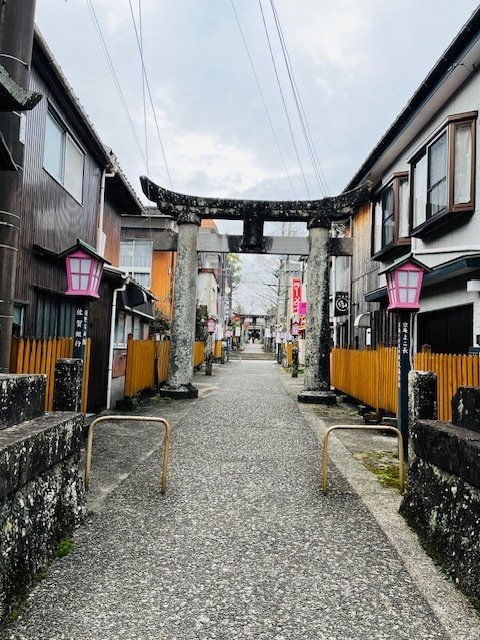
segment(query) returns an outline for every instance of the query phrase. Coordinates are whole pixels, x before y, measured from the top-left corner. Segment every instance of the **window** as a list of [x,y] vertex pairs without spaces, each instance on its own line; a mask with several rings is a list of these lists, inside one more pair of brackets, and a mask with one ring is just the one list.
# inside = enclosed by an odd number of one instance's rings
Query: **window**
[[80,204],[82,200],[84,160],[84,155],[72,138],[60,124],[58,120],[48,111],[46,122],[44,153],[44,167]]
[[374,201],[374,218],[373,251],[374,256],[383,257],[386,253],[395,252],[398,248],[409,244],[409,212],[408,201],[409,195],[408,176],[406,172],[395,174],[391,182],[378,193]]
[[14,304],[13,317],[12,335],[18,338],[23,337],[24,333],[25,315],[25,306],[18,304]]
[[153,243],[150,241],[130,240],[121,242],[120,251],[120,268],[125,271],[129,272],[138,283],[147,288],[150,288],[150,280],[152,259]]
[[422,236],[440,223],[452,219],[452,214],[463,212],[472,212],[474,208],[474,180],[475,120],[477,112],[450,116],[445,127],[415,155],[411,162],[412,226],[412,235]]
[[72,337],[74,334],[76,304],[70,300],[66,300],[59,297],[38,294],[37,298],[35,324],[35,334],[37,338],[60,337]]

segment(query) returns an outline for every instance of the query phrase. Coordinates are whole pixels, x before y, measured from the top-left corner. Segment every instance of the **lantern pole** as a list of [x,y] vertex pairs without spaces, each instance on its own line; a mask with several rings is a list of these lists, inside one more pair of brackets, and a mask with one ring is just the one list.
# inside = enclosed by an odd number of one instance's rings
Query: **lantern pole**
[[84,359],[88,333],[89,300],[84,298],[78,298],[76,302],[75,327],[73,346],[73,358]]
[[409,435],[408,414],[408,377],[411,367],[410,359],[411,333],[411,324],[412,312],[405,310],[401,310],[398,314],[398,333],[397,337],[398,355],[398,396],[397,419],[397,427],[400,431],[403,437],[404,455],[405,459],[408,459],[408,439]]

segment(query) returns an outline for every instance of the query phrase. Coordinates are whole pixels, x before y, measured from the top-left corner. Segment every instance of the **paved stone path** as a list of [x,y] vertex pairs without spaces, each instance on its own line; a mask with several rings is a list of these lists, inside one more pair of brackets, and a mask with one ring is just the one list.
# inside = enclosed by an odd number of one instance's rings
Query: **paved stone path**
[[[73,553],[55,562],[32,596],[28,610],[4,632],[3,638],[46,640],[191,640],[195,639],[322,640],[457,640],[480,637],[448,630],[434,612],[381,527],[344,477],[333,468],[328,496],[322,496],[319,480],[319,441],[296,401],[287,393],[278,364],[267,362],[230,362],[214,369],[214,377],[201,379],[201,398],[194,403],[156,404],[140,409],[146,414],[171,415],[174,432],[167,496],[159,496],[161,437],[151,426],[98,427],[92,480],[97,489],[90,497],[94,512],[76,534]],[[112,468],[123,457],[127,465],[119,471]],[[103,481],[110,488],[103,494],[97,485]]]

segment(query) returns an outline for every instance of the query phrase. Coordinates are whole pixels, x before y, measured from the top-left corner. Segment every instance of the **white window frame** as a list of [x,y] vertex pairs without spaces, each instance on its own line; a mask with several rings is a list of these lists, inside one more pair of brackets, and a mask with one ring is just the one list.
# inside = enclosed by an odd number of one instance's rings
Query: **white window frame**
[[[79,204],[83,204],[83,193],[85,162],[85,154],[81,148],[70,134],[62,123],[59,117],[55,115],[53,111],[49,109],[46,117],[44,146],[43,167],[47,173],[63,187]],[[58,131],[60,135],[60,146],[58,150],[59,171],[55,171],[52,164],[47,159],[48,140],[47,140],[49,125],[55,127]],[[70,160],[70,154],[72,150],[78,153],[77,160],[81,160],[81,171],[75,166],[75,162]],[[77,185],[73,184],[78,181]]]
[[[149,245],[150,249],[149,256],[150,254],[150,264],[147,266],[141,266],[120,264],[120,269],[123,271],[128,273],[142,285],[149,290],[151,283],[153,255],[153,242],[149,240],[137,239],[130,240],[123,240],[120,244],[120,260],[122,263],[122,252],[126,247],[131,247],[133,252],[132,258],[132,262],[134,261],[135,251],[135,245]],[[148,275],[148,282],[146,283],[138,281],[136,275]]]

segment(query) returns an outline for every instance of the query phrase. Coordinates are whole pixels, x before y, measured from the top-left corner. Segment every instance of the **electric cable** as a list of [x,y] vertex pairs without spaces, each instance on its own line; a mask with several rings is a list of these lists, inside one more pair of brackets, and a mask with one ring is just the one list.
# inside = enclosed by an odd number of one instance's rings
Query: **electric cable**
[[125,112],[129,124],[140,154],[146,165],[147,161],[130,113],[122,90],[118,78],[116,71],[107,46],[96,14],[91,0],[86,0],[98,35],[100,39],[105,56],[113,78],[114,82]]
[[255,67],[239,18],[234,4],[234,0],[230,0],[232,7],[241,36],[249,61],[258,90],[264,107],[266,112],[267,117],[281,160],[295,200],[297,199],[296,193],[282,152],[268,108],[266,102],[256,71]]
[[277,83],[281,97],[293,145],[305,187],[308,198],[311,198],[309,189],[302,163],[299,154],[289,114],[279,76],[277,66],[275,60],[265,17],[262,5],[261,0],[258,0],[263,23],[268,45]]
[[305,111],[295,78],[293,68],[280,21],[274,0],[270,0],[273,15],[277,32],[283,55],[286,68],[298,114],[299,119],[308,151],[311,159],[313,167],[319,186],[326,196],[329,190],[325,177],[323,173],[313,141]]
[[143,73],[151,106],[155,124],[158,139],[159,139],[160,146],[169,183],[171,189],[173,190],[172,182],[168,164],[159,126],[149,81],[145,66],[143,53],[143,49],[137,27],[134,14],[131,0],[129,0],[129,4],[136,38],[140,54]]

